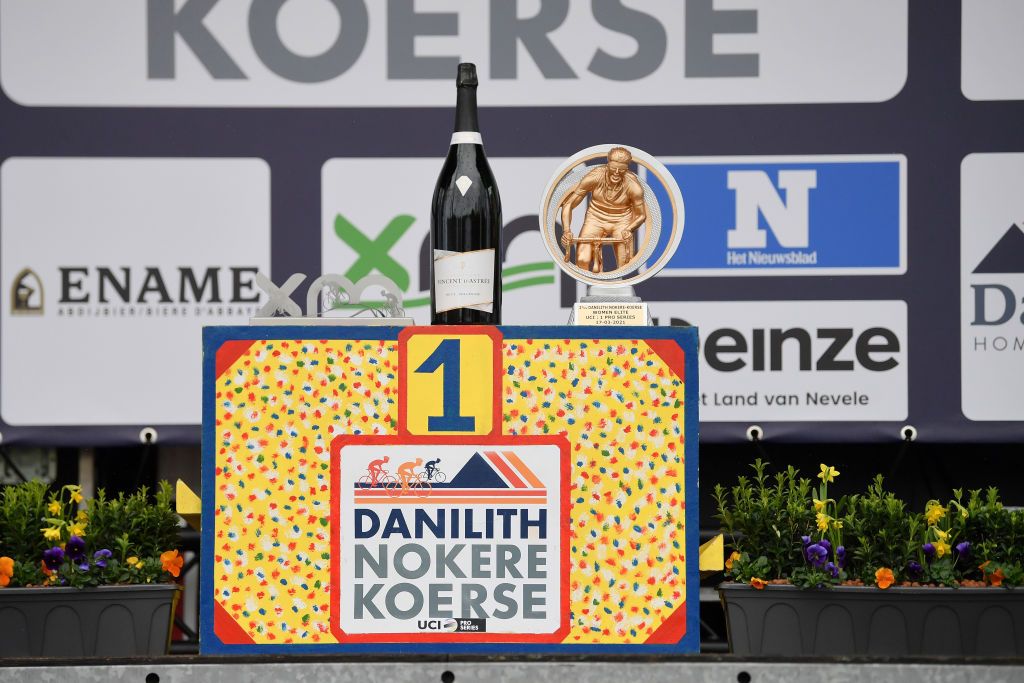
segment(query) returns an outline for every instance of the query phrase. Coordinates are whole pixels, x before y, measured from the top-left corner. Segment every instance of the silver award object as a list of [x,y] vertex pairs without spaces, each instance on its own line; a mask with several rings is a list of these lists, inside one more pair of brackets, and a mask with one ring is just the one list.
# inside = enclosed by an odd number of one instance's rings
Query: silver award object
[[[402,292],[393,281],[380,274],[370,274],[354,283],[346,277],[336,274],[324,274],[311,283],[306,294],[306,314],[291,298],[292,293],[305,281],[306,275],[299,272],[292,275],[279,287],[262,273],[256,273],[254,280],[267,296],[267,301],[249,322],[254,325],[278,325],[301,324],[305,325],[392,326],[407,326],[413,324],[413,320],[407,316],[402,305]],[[372,292],[383,298],[383,303],[365,297]]]
[[678,185],[665,166],[644,151],[626,145],[604,144],[581,150],[559,165],[545,191],[539,215],[544,243],[554,261],[571,277],[588,286],[587,293],[574,306],[570,324],[589,325],[643,325],[651,322],[648,306],[635,294],[634,285],[652,277],[666,266],[678,247],[684,223],[684,204]]

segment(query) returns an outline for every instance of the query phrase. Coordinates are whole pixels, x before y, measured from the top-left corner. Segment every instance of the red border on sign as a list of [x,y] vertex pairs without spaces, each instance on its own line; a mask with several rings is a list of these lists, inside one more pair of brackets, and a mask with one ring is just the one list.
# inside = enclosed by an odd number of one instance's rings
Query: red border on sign
[[[331,486],[330,530],[331,536],[331,595],[330,630],[340,643],[467,642],[514,642],[561,643],[569,634],[570,514],[571,463],[569,443],[563,435],[505,436],[475,435],[471,436],[366,435],[340,435],[331,441],[331,460],[330,464]],[[341,586],[340,509],[341,449],[345,446],[355,444],[380,445],[477,445],[481,446],[554,445],[559,447],[560,467],[560,496],[561,506],[559,523],[560,537],[560,625],[556,631],[548,634],[482,633],[424,633],[420,632],[373,634],[349,634],[340,629],[338,612]]]
[[[476,439],[498,437],[501,433],[502,419],[501,405],[502,383],[501,359],[503,336],[497,328],[492,326],[466,325],[455,325],[451,326],[416,326],[403,328],[398,334],[398,435],[435,437],[428,435],[411,435],[407,426],[407,386],[406,375],[408,371],[407,354],[407,340],[414,335],[445,337],[455,335],[488,335],[493,341],[493,385],[492,430],[485,434],[476,434],[471,437]],[[455,438],[464,438],[459,435],[451,435]]]
[[643,341],[659,356],[669,370],[678,377],[678,379],[685,382],[685,353],[676,341],[671,339],[647,339]]
[[218,348],[215,355],[215,377],[218,378],[234,364],[241,356],[245,354],[252,345],[256,343],[255,340],[227,340],[221,344]]

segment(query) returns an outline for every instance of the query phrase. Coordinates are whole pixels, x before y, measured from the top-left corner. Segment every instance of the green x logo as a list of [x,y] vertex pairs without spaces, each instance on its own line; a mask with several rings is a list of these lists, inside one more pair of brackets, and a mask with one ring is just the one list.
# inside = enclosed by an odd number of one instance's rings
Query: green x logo
[[389,255],[390,248],[405,234],[415,221],[414,217],[407,215],[400,215],[391,220],[375,239],[371,239],[340,214],[337,213],[334,224],[335,232],[340,239],[357,253],[358,259],[343,275],[352,281],[357,282],[375,269],[393,281],[402,292],[408,291],[410,278],[407,270]]

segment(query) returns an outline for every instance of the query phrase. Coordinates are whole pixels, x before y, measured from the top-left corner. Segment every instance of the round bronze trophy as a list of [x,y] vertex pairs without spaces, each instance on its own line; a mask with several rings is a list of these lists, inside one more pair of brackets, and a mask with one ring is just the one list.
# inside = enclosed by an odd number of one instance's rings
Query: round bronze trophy
[[634,294],[633,285],[652,277],[665,267],[678,247],[684,224],[684,204],[678,185],[665,166],[644,151],[625,145],[604,144],[587,148],[575,154],[560,165],[546,188],[539,215],[541,232],[548,251],[562,270],[575,279],[588,285],[588,292],[574,307],[571,324],[648,325],[650,318],[646,304]]

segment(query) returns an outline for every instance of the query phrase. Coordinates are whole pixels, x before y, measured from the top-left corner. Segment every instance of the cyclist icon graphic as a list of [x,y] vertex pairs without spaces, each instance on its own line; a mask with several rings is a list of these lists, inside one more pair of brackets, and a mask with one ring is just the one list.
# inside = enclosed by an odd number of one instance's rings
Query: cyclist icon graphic
[[422,457],[399,464],[394,475],[383,467],[390,459],[388,455],[370,462],[367,467],[367,474],[359,478],[356,485],[360,489],[384,489],[389,497],[405,495],[425,497],[431,494],[432,482],[444,483],[448,477],[437,466],[441,459],[437,458],[424,464]]

